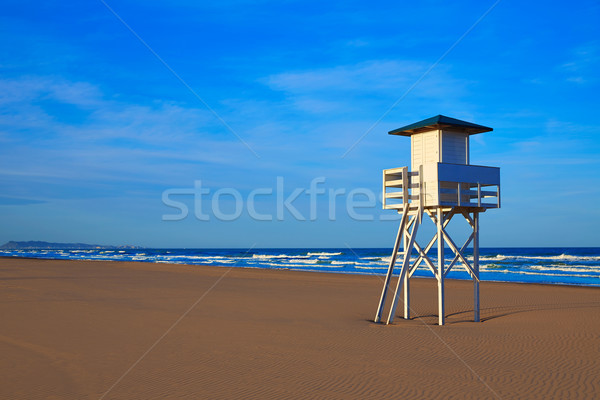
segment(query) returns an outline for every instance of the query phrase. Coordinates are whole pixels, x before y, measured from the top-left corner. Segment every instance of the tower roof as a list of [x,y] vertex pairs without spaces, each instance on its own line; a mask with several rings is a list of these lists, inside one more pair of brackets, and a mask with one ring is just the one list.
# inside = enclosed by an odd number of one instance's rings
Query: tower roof
[[453,131],[465,132],[470,135],[485,132],[492,131],[492,128],[440,115],[432,117],[391,131],[388,133],[394,135],[410,136],[417,133],[434,129],[449,129]]

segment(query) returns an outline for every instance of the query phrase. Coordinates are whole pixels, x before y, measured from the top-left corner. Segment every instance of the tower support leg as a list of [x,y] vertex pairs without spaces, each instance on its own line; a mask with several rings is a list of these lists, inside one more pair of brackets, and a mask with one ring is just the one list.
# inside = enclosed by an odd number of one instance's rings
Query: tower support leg
[[[404,315],[404,319],[410,319],[410,267],[409,269],[403,283]],[[408,229],[406,229],[404,238],[404,254],[409,254],[409,257],[412,252],[412,247],[410,250],[407,246],[409,240],[408,235],[409,234]]]
[[480,322],[480,309],[479,286],[479,221],[479,213],[474,211],[473,216],[473,229],[474,233],[473,238],[473,269],[476,279],[474,279],[474,322]]
[[408,218],[408,212],[403,212],[402,217],[397,235],[389,265],[387,274],[385,280],[376,314],[376,315],[373,321],[377,323],[381,321],[381,317],[385,306],[385,302],[387,294],[390,284],[396,260],[399,247],[402,239],[404,235],[405,226]]
[[445,312],[444,305],[445,301],[444,294],[444,244],[443,231],[444,215],[442,209],[438,207],[437,212],[437,238],[438,260],[437,276],[438,280],[438,304],[439,326],[444,325],[444,320]]

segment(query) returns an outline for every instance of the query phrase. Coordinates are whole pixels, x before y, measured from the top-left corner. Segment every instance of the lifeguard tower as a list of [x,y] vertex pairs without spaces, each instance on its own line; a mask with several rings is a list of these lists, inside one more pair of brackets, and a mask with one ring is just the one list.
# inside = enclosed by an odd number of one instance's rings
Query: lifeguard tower
[[[383,170],[383,208],[397,210],[402,216],[374,322],[381,322],[387,295],[392,289],[392,279],[396,261],[399,256],[399,248],[403,243],[403,250],[400,254],[401,264],[386,325],[393,321],[400,295],[401,286],[404,294],[404,319],[410,319],[410,278],[423,262],[431,271],[438,281],[438,299],[439,325],[444,325],[444,279],[455,264],[462,264],[474,281],[474,321],[479,323],[479,214],[491,208],[500,208],[500,170],[496,167],[470,165],[469,146],[470,135],[493,131],[491,128],[439,115],[389,132],[389,134],[411,137],[411,168],[403,167]],[[473,231],[460,249],[447,232],[446,227],[455,215],[463,215]],[[424,213],[429,216],[437,228],[436,233],[423,248],[415,241]],[[453,253],[452,261],[445,265],[445,242]],[[430,258],[428,253],[437,242],[437,259],[435,264]],[[472,261],[468,261],[464,251],[472,243],[473,250]],[[413,248],[416,252],[416,259],[411,263]]]

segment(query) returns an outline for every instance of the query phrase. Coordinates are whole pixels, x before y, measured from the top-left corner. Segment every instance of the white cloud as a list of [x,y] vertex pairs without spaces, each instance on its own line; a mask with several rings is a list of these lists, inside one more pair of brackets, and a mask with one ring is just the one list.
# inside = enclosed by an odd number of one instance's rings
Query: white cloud
[[597,72],[600,61],[600,46],[595,42],[591,42],[576,47],[572,51],[572,56],[570,60],[560,65],[558,69],[566,75],[565,81],[581,85],[589,83],[597,82]]
[[[330,112],[334,110],[355,110],[372,106],[383,107],[390,105],[415,83],[429,68],[429,64],[415,61],[375,60],[351,65],[344,65],[321,69],[282,73],[269,76],[261,81],[274,90],[284,92],[298,109],[316,113]],[[457,103],[466,93],[469,82],[456,79],[448,74],[445,67],[440,65],[424,78],[410,93],[410,97],[424,99],[438,103],[444,103],[450,100]]]
[[339,91],[369,91],[388,90],[405,84],[417,75],[424,67],[418,63],[410,62],[382,61],[371,61],[353,65],[347,65],[308,71],[282,73],[268,77],[266,81],[272,89],[298,93],[328,90]]
[[[245,160],[251,160],[255,157],[240,141],[223,127],[207,110],[158,101],[142,105],[107,99],[98,86],[85,82],[76,82],[50,77],[23,77],[18,79],[0,81],[1,104],[0,119],[0,174],[9,179],[20,177],[31,180],[52,180],[69,179],[119,181],[127,180],[163,182],[187,176],[191,180],[207,172],[207,166],[236,166]],[[61,104],[72,106],[66,114]]]
[[97,105],[101,97],[101,91],[95,86],[86,82],[73,82],[55,78],[34,76],[32,77],[25,77],[18,79],[6,79],[0,80],[0,104],[11,104],[43,99],[50,99],[81,107],[88,107],[93,105]]

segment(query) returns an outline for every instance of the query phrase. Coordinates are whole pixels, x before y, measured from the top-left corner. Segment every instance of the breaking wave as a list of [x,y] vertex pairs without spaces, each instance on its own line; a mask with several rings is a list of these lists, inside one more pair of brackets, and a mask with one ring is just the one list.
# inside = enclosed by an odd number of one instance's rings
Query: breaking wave
[[[249,251],[237,249],[78,249],[74,250],[46,249],[0,249],[0,256],[11,257],[29,257],[47,259],[58,259],[154,262],[164,264],[182,264],[275,269],[287,269],[358,274],[385,274],[391,258],[391,249],[304,249],[260,249]],[[521,249],[497,248],[495,249],[480,249],[480,279],[484,280],[570,284],[600,286],[600,248],[575,248],[565,249],[539,248]],[[459,260],[449,274],[449,278],[462,279],[470,279]],[[414,273],[418,276],[428,276],[432,275],[423,261]],[[437,264],[437,252],[434,248],[428,255],[432,263]],[[448,248],[445,262],[448,266],[455,255]],[[399,272],[402,256],[399,252],[395,272]],[[470,264],[473,260],[472,254],[468,252],[464,255]],[[416,261],[417,255],[415,251],[410,258],[411,264]]]

